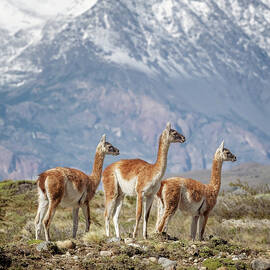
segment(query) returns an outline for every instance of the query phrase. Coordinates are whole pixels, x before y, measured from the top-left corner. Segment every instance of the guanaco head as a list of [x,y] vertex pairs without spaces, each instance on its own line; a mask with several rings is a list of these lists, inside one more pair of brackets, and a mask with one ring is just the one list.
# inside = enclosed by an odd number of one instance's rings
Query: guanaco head
[[119,150],[110,143],[108,142],[106,142],[106,135],[104,134],[101,139],[98,145],[98,148],[99,146],[101,150],[104,154],[115,155],[119,155]]
[[169,143],[177,143],[175,142],[184,143],[185,141],[185,137],[181,134],[176,131],[177,130],[171,129],[171,125],[170,122],[168,122],[164,131],[163,130],[163,134]]
[[235,162],[237,159],[235,155],[231,153],[229,149],[225,148],[224,147],[224,142],[223,140],[221,144],[216,151],[215,156],[217,158],[222,160],[223,161],[230,161]]

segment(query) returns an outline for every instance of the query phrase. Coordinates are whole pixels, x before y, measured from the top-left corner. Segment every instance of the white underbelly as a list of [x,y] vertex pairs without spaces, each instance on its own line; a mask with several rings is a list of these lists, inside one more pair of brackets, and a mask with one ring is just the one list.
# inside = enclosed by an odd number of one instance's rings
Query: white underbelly
[[205,199],[206,198],[203,198],[199,201],[194,201],[191,197],[188,192],[182,192],[180,201],[179,202],[179,209],[182,211],[186,212],[191,215],[199,215],[200,208],[201,208],[203,203]]
[[82,192],[80,192],[74,188],[73,184],[71,182],[67,182],[66,185],[64,195],[60,203],[60,206],[63,207],[75,207],[80,205],[85,201],[86,195],[86,191]]

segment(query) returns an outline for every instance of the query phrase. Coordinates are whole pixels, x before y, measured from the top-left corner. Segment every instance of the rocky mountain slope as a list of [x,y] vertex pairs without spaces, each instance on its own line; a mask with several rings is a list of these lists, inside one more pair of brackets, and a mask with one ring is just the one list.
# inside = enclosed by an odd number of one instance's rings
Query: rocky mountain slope
[[[120,158],[142,158],[150,162],[155,160],[158,138],[168,120],[187,137],[186,145],[171,145],[168,159],[168,174],[198,169],[210,168],[213,155],[221,140],[225,139],[225,146],[237,155],[239,163],[248,162],[270,163],[270,94],[269,90],[270,80],[270,3],[265,0],[243,1],[239,0],[201,1],[184,0],[180,2],[172,0],[146,1],[116,1],[100,0],[91,2],[70,0],[66,6],[53,8],[53,1],[47,1],[47,7],[40,0],[22,10],[18,0],[9,6],[18,22],[16,27],[3,22],[0,26],[1,45],[0,56],[0,178],[33,178],[44,169],[56,166],[73,166],[89,172],[97,142],[102,134],[106,133],[109,140],[121,150]],[[104,166],[116,160],[107,157]],[[7,2],[3,1],[1,5],[7,10]]]

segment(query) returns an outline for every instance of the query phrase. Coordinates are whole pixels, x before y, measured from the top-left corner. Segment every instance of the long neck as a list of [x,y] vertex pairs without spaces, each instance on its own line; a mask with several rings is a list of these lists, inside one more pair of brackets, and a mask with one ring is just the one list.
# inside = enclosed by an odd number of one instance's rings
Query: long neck
[[210,184],[208,185],[212,186],[214,191],[217,196],[218,194],[220,189],[221,183],[221,176],[222,164],[223,164],[222,160],[217,159],[214,157],[212,166],[212,170]]
[[159,147],[158,152],[157,159],[154,165],[157,170],[160,171],[162,176],[164,175],[166,169],[167,163],[167,156],[169,147],[169,143],[163,140],[162,135],[161,135],[159,139]]
[[97,149],[96,152],[95,156],[94,163],[91,175],[92,177],[93,185],[95,189],[97,188],[100,182],[101,178],[103,164],[105,156],[105,154],[101,152]]

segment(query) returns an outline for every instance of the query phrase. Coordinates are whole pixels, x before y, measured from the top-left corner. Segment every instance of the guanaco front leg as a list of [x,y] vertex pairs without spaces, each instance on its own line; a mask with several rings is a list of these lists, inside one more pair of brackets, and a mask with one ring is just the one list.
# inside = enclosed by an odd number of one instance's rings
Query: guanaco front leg
[[143,235],[144,239],[147,239],[147,225],[150,213],[151,208],[154,198],[154,196],[149,196],[145,198],[144,205],[144,216],[143,231]]

